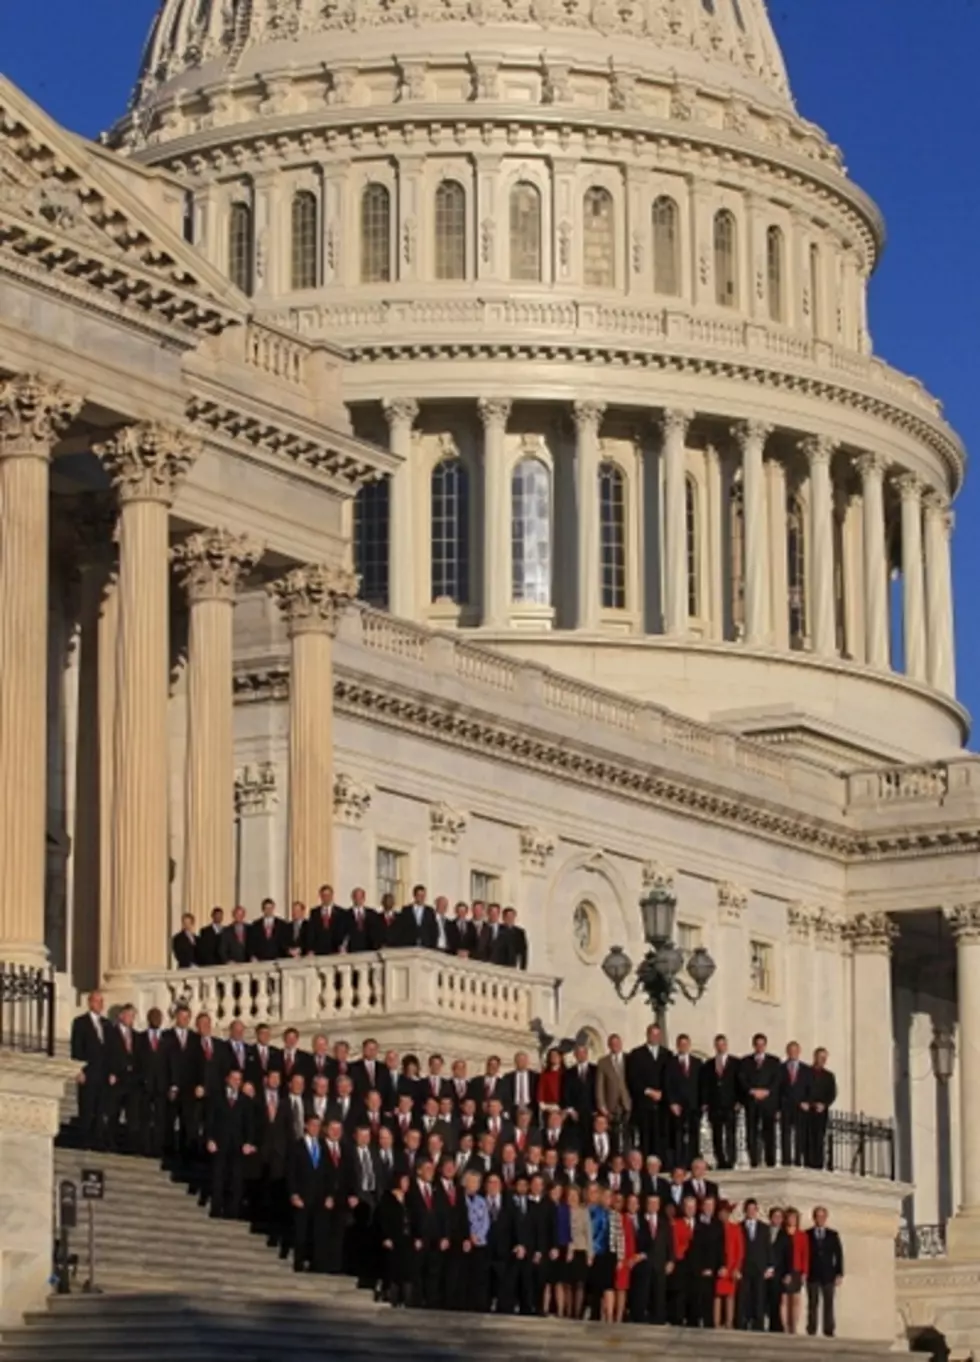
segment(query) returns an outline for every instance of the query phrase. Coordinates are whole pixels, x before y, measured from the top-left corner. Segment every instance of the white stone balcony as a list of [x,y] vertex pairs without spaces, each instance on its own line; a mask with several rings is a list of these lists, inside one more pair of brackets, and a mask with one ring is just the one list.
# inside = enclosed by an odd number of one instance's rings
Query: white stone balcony
[[351,955],[319,956],[184,970],[168,969],[135,975],[126,998],[108,991],[110,1005],[133,1002],[143,1023],[150,1008],[158,1007],[169,1020],[178,1004],[185,1001],[193,1014],[208,1012],[219,1035],[236,1019],[244,1021],[250,1035],[258,1024],[269,1023],[279,1035],[286,1025],[297,1026],[305,1046],[317,1030],[356,1045],[368,1036],[399,1050],[444,1048],[449,1055],[481,1062],[497,1047],[507,1056],[517,1048],[535,1045],[530,1023],[539,1018],[546,1031],[555,1029],[558,984],[553,978],[413,948]]

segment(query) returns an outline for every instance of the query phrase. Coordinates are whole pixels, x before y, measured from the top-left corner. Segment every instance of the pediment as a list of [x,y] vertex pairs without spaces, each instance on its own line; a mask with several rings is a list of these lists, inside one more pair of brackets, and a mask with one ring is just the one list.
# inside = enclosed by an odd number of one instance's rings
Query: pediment
[[43,268],[52,277],[60,272],[71,277],[75,293],[80,279],[90,290],[112,294],[115,307],[136,308],[144,318],[154,314],[163,324],[192,332],[215,333],[245,318],[249,302],[153,210],[152,199],[160,190],[158,174],[127,162],[118,169],[107,164],[108,153],[62,128],[6,79],[0,76],[0,253]]

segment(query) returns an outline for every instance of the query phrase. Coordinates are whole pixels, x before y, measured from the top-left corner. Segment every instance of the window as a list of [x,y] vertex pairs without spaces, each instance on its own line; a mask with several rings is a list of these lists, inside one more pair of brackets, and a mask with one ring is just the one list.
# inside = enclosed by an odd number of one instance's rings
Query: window
[[773,996],[775,987],[774,972],[774,947],[769,943],[756,940],[750,940],[750,988],[752,993],[758,996],[769,998]]
[[377,847],[376,860],[377,902],[385,894],[390,893],[393,897],[396,908],[402,906],[406,900],[407,858],[404,853],[384,847]]
[[548,606],[551,600],[551,481],[549,469],[541,459],[528,457],[517,464],[512,475],[511,485],[512,495],[511,528],[512,550],[512,600]]
[[784,252],[784,240],[782,230],[777,226],[771,226],[767,232],[767,264],[768,312],[771,320],[779,322],[784,321],[783,296]]
[[534,184],[521,181],[514,186],[510,195],[510,278],[515,281],[540,282],[542,275],[541,226],[541,194]]
[[236,202],[231,205],[229,224],[228,257],[228,271],[231,282],[246,295],[251,295],[253,288],[253,221],[251,205],[241,202]]
[[599,468],[601,605],[606,609],[626,609],[626,527],[625,478],[621,468],[606,460]]
[[470,902],[479,901],[485,904],[499,902],[501,897],[501,883],[499,877],[491,872],[473,869],[470,875]]
[[183,200],[183,210],[182,231],[184,241],[190,244],[194,244],[195,232],[195,205],[194,194],[192,190],[185,190]]
[[677,922],[676,927],[676,939],[679,949],[687,956],[702,946],[703,942],[702,928],[700,924]]
[[360,598],[381,609],[388,607],[390,479],[384,478],[362,486],[354,498],[353,515],[354,568],[360,577]]
[[378,183],[369,183],[363,190],[361,202],[361,282],[385,282],[391,279],[391,210],[390,195],[386,186]]
[[615,282],[615,244],[614,215],[612,195],[604,188],[595,186],[588,189],[584,197],[583,208],[584,221],[583,230],[583,263],[584,283],[589,286],[612,288]]
[[309,191],[299,191],[293,197],[291,211],[291,286],[294,290],[315,288],[317,284],[318,251],[317,247],[318,223],[318,208],[316,195]]
[[722,210],[716,214],[714,221],[714,258],[716,303],[720,306],[733,308],[737,306],[736,267],[736,224],[734,216],[729,210]]
[[821,264],[819,247],[815,244],[811,244],[809,251],[809,275],[811,327],[814,334],[818,334],[821,326]]
[[787,550],[789,633],[791,646],[802,649],[806,641],[807,625],[806,596],[806,550],[805,509],[798,496],[794,494],[787,497]]
[[674,296],[680,293],[679,284],[680,273],[679,260],[679,225],[677,204],[669,196],[659,196],[653,204],[653,237],[654,289],[658,294]]
[[438,185],[435,197],[435,275],[438,280],[463,280],[466,274],[466,199],[464,187],[455,180],[445,180]]
[[694,479],[688,475],[685,480],[686,551],[687,559],[688,613],[690,617],[697,618],[700,614],[700,533],[698,495],[698,489]]
[[731,487],[729,506],[729,532],[731,552],[730,566],[732,623],[735,639],[741,639],[744,634],[745,612],[745,546],[744,523],[744,494],[740,477]]
[[431,598],[433,602],[444,601],[467,604],[469,595],[469,565],[468,561],[469,535],[469,507],[467,470],[458,455],[452,455],[441,460],[433,471],[431,481]]

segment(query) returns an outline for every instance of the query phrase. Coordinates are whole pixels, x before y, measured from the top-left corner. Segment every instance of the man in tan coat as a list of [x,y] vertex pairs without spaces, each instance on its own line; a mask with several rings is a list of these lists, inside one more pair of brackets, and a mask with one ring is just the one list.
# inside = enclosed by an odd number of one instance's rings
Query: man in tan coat
[[622,1039],[618,1034],[611,1034],[608,1039],[607,1053],[598,1061],[596,1073],[596,1110],[607,1117],[621,1147],[625,1144],[629,1129],[632,1107],[632,1102],[626,1079],[626,1065]]

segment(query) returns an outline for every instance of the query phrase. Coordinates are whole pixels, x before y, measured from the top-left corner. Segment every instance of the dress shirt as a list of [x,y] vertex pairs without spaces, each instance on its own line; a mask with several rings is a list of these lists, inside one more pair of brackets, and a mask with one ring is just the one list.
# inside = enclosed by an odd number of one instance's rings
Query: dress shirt
[[601,1164],[607,1160],[609,1152],[609,1136],[605,1133],[599,1133],[594,1136],[594,1144],[595,1152]]
[[515,1076],[515,1101],[517,1106],[530,1106],[529,1077],[527,1070],[517,1070]]
[[103,1024],[103,1020],[100,1014],[93,1012],[89,1013],[94,1028],[100,1042],[104,1041]]
[[359,1154],[362,1170],[362,1180],[364,1192],[372,1192],[375,1190],[375,1181],[374,1170],[369,1148],[366,1146],[359,1147]]
[[310,1136],[306,1136],[306,1143],[312,1165],[316,1170],[319,1166],[320,1158],[320,1149],[319,1142],[314,1138]]
[[445,919],[442,914],[436,913],[437,931],[437,949],[445,952],[448,948]]
[[466,1197],[469,1234],[469,1238],[476,1247],[486,1247],[490,1226],[490,1211],[486,1200],[481,1194]]

